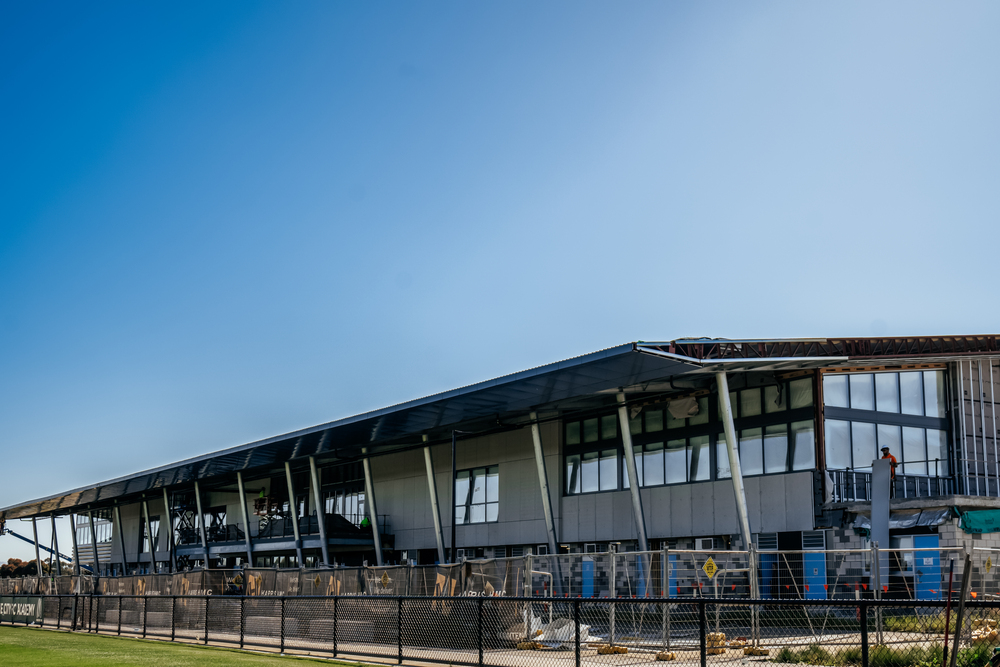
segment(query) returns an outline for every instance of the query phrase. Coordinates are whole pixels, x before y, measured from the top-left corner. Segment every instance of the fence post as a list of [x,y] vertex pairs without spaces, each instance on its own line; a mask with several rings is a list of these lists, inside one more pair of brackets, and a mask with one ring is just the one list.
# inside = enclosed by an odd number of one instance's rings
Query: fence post
[[581,601],[577,599],[573,601],[574,607],[575,642],[575,667],[580,667],[581,663],[581,632],[580,613]]
[[123,595],[118,595],[118,612],[117,635],[120,636],[121,634],[122,614],[123,600]]
[[171,596],[171,620],[170,625],[171,631],[170,640],[173,641],[175,640],[176,614],[176,596]]
[[484,640],[483,626],[484,606],[484,597],[480,596],[478,599],[478,619],[477,624],[478,646],[479,659],[477,663],[482,667],[484,663],[484,648],[483,644]]
[[[61,624],[62,602],[62,597],[57,595],[56,599],[57,611],[57,629],[61,629]],[[44,621],[44,603],[43,605],[43,623]]]
[[334,597],[334,608],[333,619],[334,623],[333,630],[333,656],[336,657],[338,652],[337,638],[338,628],[338,603],[339,597]]
[[209,604],[210,596],[205,595],[204,616],[204,631],[205,629],[204,644],[206,645],[208,644],[209,634]]
[[[95,623],[94,604],[94,594],[91,593],[89,605],[88,632],[89,632],[92,625],[94,626],[94,634],[99,633],[99,618],[97,618]],[[97,605],[99,615],[99,599]]]
[[280,653],[284,655],[285,647],[285,598],[283,595],[280,599]]
[[867,615],[868,613],[867,606],[862,602],[859,606],[859,615],[861,635],[862,651],[862,667],[869,667],[869,644]]
[[700,661],[701,667],[706,667],[707,663],[707,606],[706,599],[702,597],[698,599],[699,613],[699,630],[700,652]]
[[71,631],[76,631],[77,627],[78,596],[78,594],[74,593],[73,597],[72,612]]
[[397,655],[398,663],[402,664],[403,660],[402,637],[402,605],[403,599],[401,596],[397,598]]
[[240,596],[240,646],[241,650],[244,646],[245,636],[245,603],[246,599],[245,596]]
[[147,621],[148,601],[148,597],[142,597],[143,603],[142,626],[142,637],[145,638],[147,631]]

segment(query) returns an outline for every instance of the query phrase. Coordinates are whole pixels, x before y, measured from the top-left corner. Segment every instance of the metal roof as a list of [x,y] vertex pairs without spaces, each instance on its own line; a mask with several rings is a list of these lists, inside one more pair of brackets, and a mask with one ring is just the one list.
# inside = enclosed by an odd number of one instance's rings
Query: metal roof
[[250,443],[0,509],[0,516],[7,519],[65,512],[87,506],[100,506],[160,489],[230,475],[236,471],[263,472],[283,465],[284,461],[316,456],[325,460],[358,458],[364,447],[370,456],[421,445],[423,436],[442,441],[452,429],[479,430],[524,426],[531,411],[558,413],[613,404],[617,390],[633,392],[678,392],[672,380],[685,375],[695,378],[719,371],[772,371],[884,362],[895,355],[927,361],[974,355],[999,355],[998,335],[909,338],[728,340],[724,339],[679,339],[674,341],[630,343],[320,425]]

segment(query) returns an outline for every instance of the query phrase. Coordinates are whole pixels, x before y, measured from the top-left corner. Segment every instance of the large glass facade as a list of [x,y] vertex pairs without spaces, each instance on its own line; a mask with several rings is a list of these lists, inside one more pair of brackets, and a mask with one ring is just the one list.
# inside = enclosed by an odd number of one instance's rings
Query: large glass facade
[[826,467],[831,470],[847,470],[870,471],[873,460],[881,457],[881,449],[887,446],[900,465],[896,473],[915,475],[948,476],[949,472],[945,394],[945,377],[943,369],[862,373],[828,374],[823,376],[823,390],[825,413],[824,432]]
[[[719,418],[716,395],[699,395],[688,401],[687,407],[698,406],[694,414],[674,414],[666,404],[644,406],[629,421],[638,478],[642,487],[667,485],[729,478],[731,474],[722,423]],[[808,375],[732,391],[730,395],[739,442],[737,447],[744,476],[775,474],[815,468],[814,398],[813,377]],[[631,485],[624,464],[624,453],[615,414],[567,422],[565,426],[565,493],[570,495],[624,489]]]

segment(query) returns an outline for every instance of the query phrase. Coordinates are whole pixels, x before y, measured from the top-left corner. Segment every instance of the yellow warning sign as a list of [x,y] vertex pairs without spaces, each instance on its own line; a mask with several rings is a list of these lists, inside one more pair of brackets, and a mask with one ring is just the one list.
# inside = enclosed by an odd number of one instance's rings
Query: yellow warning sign
[[383,574],[380,580],[383,587],[383,588],[387,588],[390,580],[387,572],[383,572]]
[[992,564],[991,557],[988,557],[986,562],[985,563],[985,568],[987,573],[989,573],[992,567]]
[[712,579],[718,570],[717,566],[713,559],[710,556],[706,561],[702,568],[709,578]]

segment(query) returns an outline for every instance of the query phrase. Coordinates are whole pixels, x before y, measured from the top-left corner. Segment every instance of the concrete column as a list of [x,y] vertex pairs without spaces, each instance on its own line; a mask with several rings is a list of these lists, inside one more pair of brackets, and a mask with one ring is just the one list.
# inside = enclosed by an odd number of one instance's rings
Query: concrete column
[[207,533],[205,523],[205,519],[201,500],[200,487],[197,479],[194,483],[195,498],[196,502],[197,520],[199,526],[202,545],[204,553],[204,566],[207,570],[209,566],[209,552],[207,544]]
[[289,462],[287,460],[284,464],[289,500],[289,507],[291,511],[297,559],[299,568],[303,568],[304,564],[302,548],[302,544],[298,520],[298,510],[291,471]]
[[[369,458],[366,456],[363,460],[363,465],[365,476],[366,498],[366,504],[373,534],[373,538],[375,549],[377,566],[382,566],[383,562],[382,556],[382,552],[374,490]],[[363,453],[367,454],[367,449],[363,448]]]
[[329,566],[329,550],[327,541],[325,521],[325,506],[322,501],[322,499],[319,476],[314,457],[310,456],[309,458],[311,481],[311,486],[313,491],[314,507],[315,505],[321,544],[321,549],[324,566]]
[[177,568],[176,561],[176,553],[172,511],[170,504],[169,495],[165,487],[163,490],[163,499],[167,523],[168,549],[170,557],[171,567],[171,572],[176,572]]
[[237,471],[238,490],[240,497],[240,508],[244,526],[245,544],[248,567],[253,567],[253,557],[250,530],[249,514],[247,507],[245,490],[241,471]]
[[719,398],[720,417],[723,422],[729,461],[741,536],[745,549],[749,550],[751,543],[751,535],[748,517],[747,504],[740,462],[737,447],[738,439],[735,427],[726,371],[716,373],[717,386]]
[[[433,464],[431,450],[429,446],[425,446],[423,449],[426,472],[435,532],[439,564],[445,564],[445,552],[443,534],[440,516],[439,505]],[[426,442],[428,438],[425,434],[422,439]]]
[[640,491],[640,484],[637,473],[627,411],[624,392],[617,395],[619,405],[618,412],[625,456],[626,466],[629,480],[634,516],[637,527],[639,551],[648,551],[648,542]]

